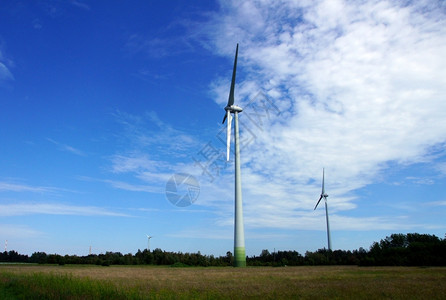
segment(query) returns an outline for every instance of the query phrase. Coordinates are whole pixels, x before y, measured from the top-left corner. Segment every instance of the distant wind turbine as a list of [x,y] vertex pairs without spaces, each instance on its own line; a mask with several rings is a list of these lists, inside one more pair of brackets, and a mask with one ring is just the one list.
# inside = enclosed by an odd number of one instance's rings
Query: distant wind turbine
[[147,235],[148,241],[148,245],[147,250],[150,251],[150,239],[154,236],[151,236]]
[[232,114],[234,114],[235,158],[235,217],[234,240],[234,267],[246,267],[245,241],[244,236],[244,227],[243,218],[242,201],[241,182],[240,159],[239,134],[238,113],[242,113],[242,108],[238,106],[234,105],[234,89],[235,83],[238,52],[238,45],[237,43],[230,90],[227,106],[225,108],[226,113],[223,119],[223,125],[227,118],[227,161],[229,161],[230,151],[231,128],[232,120]]
[[5,252],[7,252],[7,248],[8,240],[5,240]]
[[328,194],[325,193],[324,182],[324,168],[323,170],[322,187],[322,191],[319,199],[314,209],[315,211],[322,198],[324,198],[326,215],[327,234],[328,242],[328,250],[331,250],[331,240],[329,222],[328,209],[327,200]]

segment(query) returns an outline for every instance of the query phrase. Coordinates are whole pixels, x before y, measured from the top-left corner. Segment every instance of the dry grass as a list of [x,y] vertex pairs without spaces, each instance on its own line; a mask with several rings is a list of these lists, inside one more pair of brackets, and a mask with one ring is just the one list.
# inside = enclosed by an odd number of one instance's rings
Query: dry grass
[[230,267],[222,268],[177,268],[146,266],[114,266],[108,267],[86,266],[0,266],[0,275],[5,272],[18,275],[36,273],[51,274],[59,276],[68,274],[74,278],[88,278],[94,281],[102,281],[110,283],[122,291],[130,290],[145,298],[201,298],[205,299],[224,298],[239,299],[254,298],[287,299],[291,298],[308,299],[322,298],[339,299],[444,299],[446,292],[446,268],[370,267],[365,268],[352,266],[308,267],[284,267],[280,268],[262,267],[234,268]]

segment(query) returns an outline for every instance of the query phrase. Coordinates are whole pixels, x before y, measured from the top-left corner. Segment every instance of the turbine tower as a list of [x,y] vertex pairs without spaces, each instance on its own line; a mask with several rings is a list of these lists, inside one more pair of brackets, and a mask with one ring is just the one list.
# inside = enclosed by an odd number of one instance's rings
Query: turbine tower
[[242,201],[241,182],[240,159],[239,134],[238,114],[242,112],[242,108],[238,106],[234,105],[234,89],[235,83],[238,52],[238,45],[237,43],[230,90],[227,106],[224,108],[226,113],[223,119],[223,125],[227,118],[227,161],[229,161],[232,118],[232,114],[234,115],[235,157],[235,217],[234,240],[234,267],[246,267],[245,239],[244,238],[244,229],[243,214]]
[[328,209],[327,200],[328,194],[325,193],[324,182],[324,168],[323,170],[322,187],[322,191],[319,199],[314,209],[315,211],[322,198],[324,198],[326,215],[327,234],[328,242],[328,249],[329,251],[332,250],[331,245],[331,240],[329,222]]
[[150,239],[154,236],[151,236],[147,235],[148,241],[148,245],[147,250],[150,251]]

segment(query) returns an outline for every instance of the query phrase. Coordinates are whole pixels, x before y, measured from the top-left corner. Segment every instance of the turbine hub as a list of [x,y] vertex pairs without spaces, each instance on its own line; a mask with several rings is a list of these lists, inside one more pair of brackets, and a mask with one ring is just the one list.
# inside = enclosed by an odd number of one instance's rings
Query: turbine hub
[[326,198],[327,196],[328,198],[328,194],[324,193],[323,195],[322,193],[322,197]]
[[244,110],[240,107],[235,105],[230,105],[232,106],[227,106],[226,105],[225,110],[231,112],[229,113],[233,113],[238,112],[238,113],[243,111]]

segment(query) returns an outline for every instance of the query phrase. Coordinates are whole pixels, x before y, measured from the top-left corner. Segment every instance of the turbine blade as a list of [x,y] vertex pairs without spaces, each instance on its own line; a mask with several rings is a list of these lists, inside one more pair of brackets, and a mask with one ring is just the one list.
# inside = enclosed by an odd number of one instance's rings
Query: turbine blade
[[230,91],[228,101],[228,105],[226,106],[230,106],[234,104],[234,90],[236,75],[236,71],[238,52],[238,44],[237,42],[234,64],[232,78]]
[[230,146],[231,130],[232,120],[232,116],[229,110],[228,110],[226,115],[228,120],[227,121],[227,161],[229,161],[230,151]]
[[322,193],[314,209],[315,210],[323,197]]
[[224,124],[227,117],[227,114],[225,114],[223,119],[222,124]]
[[323,172],[322,187],[322,195],[325,194],[324,183],[324,169],[323,167]]

